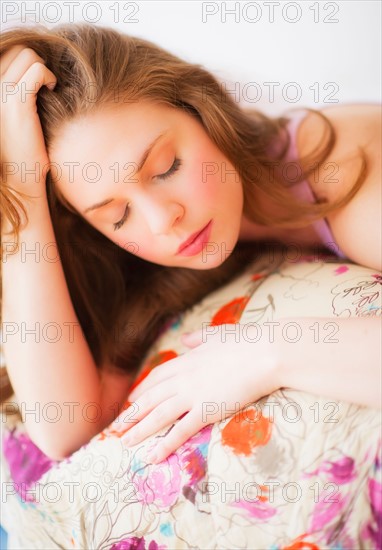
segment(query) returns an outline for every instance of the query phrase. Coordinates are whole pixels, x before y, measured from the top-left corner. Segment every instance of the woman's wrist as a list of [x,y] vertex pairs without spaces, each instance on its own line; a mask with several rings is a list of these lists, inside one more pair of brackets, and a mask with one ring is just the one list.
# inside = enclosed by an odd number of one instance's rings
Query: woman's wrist
[[297,347],[294,344],[301,340],[300,331],[300,325],[295,318],[282,318],[275,321],[263,323],[267,328],[267,336],[271,352],[271,360],[270,369],[274,391],[284,387],[289,387],[289,375],[294,363],[293,356],[301,350],[301,345]]
[[262,387],[255,388],[261,391],[263,395],[267,395],[279,389],[282,385],[282,357],[280,343],[277,330],[280,321],[275,322],[266,322],[262,324],[254,323],[249,323],[246,325],[241,325],[241,337],[244,344],[246,363],[249,367],[249,378],[248,383],[253,385],[253,369],[256,368],[258,376],[262,372],[258,381]]
[[270,340],[270,346],[272,350],[271,355],[272,358],[270,368],[273,390],[271,391],[276,391],[285,386],[285,370],[283,370],[284,365],[283,358],[283,352],[280,340],[279,338],[275,338],[274,341]]

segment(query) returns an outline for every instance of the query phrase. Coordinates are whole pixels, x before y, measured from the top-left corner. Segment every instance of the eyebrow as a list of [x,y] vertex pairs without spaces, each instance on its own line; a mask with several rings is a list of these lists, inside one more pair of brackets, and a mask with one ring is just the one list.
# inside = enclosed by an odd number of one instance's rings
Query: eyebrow
[[[149,156],[152,150],[157,143],[167,132],[163,132],[153,140],[144,152],[138,164],[137,175],[141,171]],[[114,199],[110,198],[95,204],[87,208],[83,212],[84,215],[88,212],[101,208],[109,203],[114,201]]]

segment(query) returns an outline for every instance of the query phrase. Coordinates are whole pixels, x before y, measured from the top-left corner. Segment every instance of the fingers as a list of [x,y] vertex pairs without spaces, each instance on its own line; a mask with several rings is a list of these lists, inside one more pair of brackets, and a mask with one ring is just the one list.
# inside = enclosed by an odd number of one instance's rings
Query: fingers
[[196,331],[188,333],[184,333],[182,336],[182,340],[183,344],[184,344],[191,348],[194,348],[198,346],[202,343],[203,343],[203,329],[201,329]]
[[157,464],[162,461],[175,451],[191,437],[197,433],[205,425],[201,420],[200,412],[197,410],[191,410],[176,424],[166,436],[160,439],[160,443],[151,451],[147,458],[149,462]]
[[[138,384],[134,388],[128,396],[128,401],[134,401],[140,397],[145,392],[157,384],[176,375],[179,367],[183,369],[182,373],[187,365],[184,360],[179,363],[179,357],[175,357],[156,367]],[[194,348],[201,344],[203,340],[202,329],[189,333],[184,333],[182,336],[183,343],[189,347]]]
[[123,437],[123,441],[124,445],[129,446],[136,445],[148,437],[154,434],[161,429],[169,425],[184,413],[184,407],[181,405],[177,396],[171,396],[171,397],[156,407],[146,416],[146,411],[141,411],[138,413],[138,417],[145,416],[140,422],[138,426],[134,426],[129,430],[127,435]]
[[130,429],[134,425],[137,423],[138,419],[139,406],[134,402],[128,407],[119,414],[111,424],[111,428],[114,432],[119,433],[124,433]]
[[50,84],[54,85],[57,81],[55,75],[46,67],[43,59],[33,50],[27,47],[23,47],[16,49],[13,48],[1,58],[2,63],[1,68],[1,78],[3,82],[13,84],[19,84],[19,94],[23,87],[24,83],[24,93],[28,92],[25,96],[29,97],[34,90],[37,93],[41,86]]
[[8,51],[1,59],[2,63],[6,64],[5,70],[1,66],[1,73],[5,81],[17,83],[29,67],[36,62],[44,63],[44,60],[32,49],[28,47],[18,47],[18,46]]
[[31,100],[29,101],[35,100],[35,95],[29,92],[35,91],[37,93],[42,86],[45,85],[53,89],[56,83],[56,79],[52,72],[39,62],[36,62],[31,65],[24,74],[18,83],[19,87],[19,92],[22,98],[24,92],[26,101]]
[[25,47],[24,45],[16,45],[11,48],[3,54],[0,58],[0,73],[1,77],[5,74],[11,64],[18,55]]
[[143,395],[133,400],[129,396],[128,401],[132,404],[124,411],[122,421],[128,418],[132,428],[133,422],[136,424],[156,407],[168,399],[176,395],[176,391],[170,387],[167,380],[166,381],[156,385],[151,391],[145,391]]
[[135,401],[144,393],[161,382],[170,378],[176,375],[176,369],[179,364],[174,362],[175,358],[155,367],[132,391],[128,396],[128,401]]

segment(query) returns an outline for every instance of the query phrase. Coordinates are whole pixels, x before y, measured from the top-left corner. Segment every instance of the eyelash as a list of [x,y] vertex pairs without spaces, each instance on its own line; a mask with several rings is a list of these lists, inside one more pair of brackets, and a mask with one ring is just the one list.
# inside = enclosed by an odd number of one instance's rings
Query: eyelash
[[[170,177],[174,173],[178,170],[182,163],[181,159],[175,157],[174,161],[172,165],[169,170],[165,173],[157,176],[156,177],[162,180],[164,180]],[[121,228],[124,224],[127,218],[127,212],[129,207],[129,203],[125,209],[125,211],[123,216],[121,220],[113,224],[114,228],[114,232],[115,231]]]

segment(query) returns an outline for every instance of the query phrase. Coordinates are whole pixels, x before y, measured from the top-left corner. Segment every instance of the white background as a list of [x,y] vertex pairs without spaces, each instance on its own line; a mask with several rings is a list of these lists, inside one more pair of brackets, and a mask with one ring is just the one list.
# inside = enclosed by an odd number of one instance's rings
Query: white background
[[[331,2],[307,0],[292,3],[286,0],[246,2],[156,1],[132,2],[101,1],[95,2],[86,1],[14,2],[3,0],[1,10],[2,30],[15,23],[26,25],[41,23],[51,28],[60,23],[69,22],[89,22],[93,24],[117,28],[123,32],[148,39],[188,61],[200,64],[209,70],[236,95],[235,100],[271,114],[278,114],[291,108],[305,106],[319,108],[337,104],[381,102],[381,2],[377,0],[356,0]],[[269,86],[265,82],[277,83],[273,100]]]

